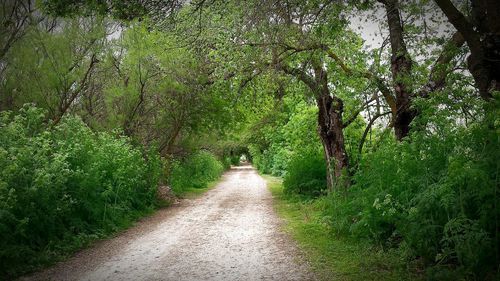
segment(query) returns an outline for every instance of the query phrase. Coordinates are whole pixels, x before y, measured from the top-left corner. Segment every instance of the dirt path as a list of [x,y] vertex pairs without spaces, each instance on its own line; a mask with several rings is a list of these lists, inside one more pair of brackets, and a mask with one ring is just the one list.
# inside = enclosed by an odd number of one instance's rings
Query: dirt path
[[23,280],[308,280],[312,279],[289,238],[280,231],[280,221],[273,212],[270,192],[267,190],[265,182],[250,166],[243,166],[231,170],[224,175],[221,183],[201,197],[193,200],[185,200],[178,206],[162,210],[115,238],[101,242],[89,249],[82,251],[67,261],[46,270],[24,278]]

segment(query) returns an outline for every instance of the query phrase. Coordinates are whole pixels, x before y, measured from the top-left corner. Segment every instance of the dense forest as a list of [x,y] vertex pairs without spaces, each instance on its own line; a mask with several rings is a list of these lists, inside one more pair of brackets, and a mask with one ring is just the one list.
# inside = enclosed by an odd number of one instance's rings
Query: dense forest
[[51,263],[97,240],[124,228],[163,205],[158,196],[158,186],[169,186],[178,197],[191,188],[204,188],[241,159],[248,159],[261,173],[283,178],[284,198],[318,210],[317,221],[329,235],[344,238],[369,250],[391,253],[410,278],[433,280],[495,280],[500,277],[500,161],[500,4],[494,0],[460,1],[451,0],[305,1],[300,0],[246,1],[198,0],[194,1],[114,0],[2,0],[0,16],[0,279],[16,277]]

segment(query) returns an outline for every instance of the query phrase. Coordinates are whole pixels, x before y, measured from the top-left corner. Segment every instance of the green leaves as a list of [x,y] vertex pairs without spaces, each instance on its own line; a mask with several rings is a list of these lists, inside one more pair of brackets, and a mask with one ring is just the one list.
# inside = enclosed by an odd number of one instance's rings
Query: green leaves
[[3,238],[0,242],[0,271],[2,276],[14,276],[42,263],[57,257],[62,244],[66,248],[79,247],[81,236],[107,233],[126,224],[136,216],[149,210],[155,205],[157,186],[161,171],[161,163],[157,155],[150,155],[147,161],[143,156],[143,152],[132,146],[127,138],[114,136],[108,133],[94,134],[78,117],[68,117],[62,120],[60,124],[50,130],[49,124],[40,122],[45,119],[44,111],[33,107],[25,106],[17,115],[7,112],[2,112],[0,126],[0,224],[0,234]]
[[303,149],[296,151],[293,155],[287,166],[286,173],[283,183],[284,189],[285,192],[293,194],[301,194],[311,196],[318,196],[324,194],[326,190],[326,165],[324,157],[319,149],[307,150],[303,148]]
[[171,154],[175,147],[189,141],[196,134],[207,134],[213,131],[222,131],[231,119],[229,113],[231,100],[226,97],[223,89],[213,87],[209,71],[204,63],[205,58],[187,47],[180,47],[178,43],[179,37],[172,33],[163,32],[149,27],[145,22],[132,22],[128,28],[123,31],[119,40],[115,41],[114,49],[118,51],[110,54],[108,62],[114,70],[111,75],[117,79],[106,81],[104,93],[107,109],[110,115],[111,127],[122,127],[127,135],[146,146],[156,145],[163,154]]
[[177,194],[182,194],[182,192],[191,188],[206,188],[209,182],[217,180],[221,175],[224,170],[222,163],[212,154],[206,151],[200,151],[190,156],[182,161],[175,161],[172,163],[172,167],[168,177],[168,181],[171,186],[173,191]]
[[[108,14],[116,18],[123,20],[131,20],[145,16],[149,12],[147,5],[144,1],[132,0],[121,1],[117,0],[106,1],[100,0],[80,0],[76,1],[72,0],[44,0],[42,3],[42,7],[47,13],[59,16],[74,16],[81,15],[86,16],[98,14],[99,15],[106,15]],[[166,1],[167,4],[171,2],[174,7],[175,1],[173,0],[171,1]]]

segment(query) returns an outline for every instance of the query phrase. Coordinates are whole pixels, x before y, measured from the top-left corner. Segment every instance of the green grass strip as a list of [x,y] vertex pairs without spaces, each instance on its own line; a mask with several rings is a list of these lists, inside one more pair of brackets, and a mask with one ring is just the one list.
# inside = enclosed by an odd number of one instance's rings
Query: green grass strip
[[264,175],[274,199],[274,207],[280,217],[285,220],[285,229],[299,245],[312,269],[320,280],[421,280],[420,274],[408,270],[396,251],[385,251],[364,241],[357,241],[352,238],[341,237],[329,230],[328,223],[322,222],[322,212],[320,204],[315,204],[317,200],[301,200],[296,197],[292,197],[283,193],[282,180],[278,178]]

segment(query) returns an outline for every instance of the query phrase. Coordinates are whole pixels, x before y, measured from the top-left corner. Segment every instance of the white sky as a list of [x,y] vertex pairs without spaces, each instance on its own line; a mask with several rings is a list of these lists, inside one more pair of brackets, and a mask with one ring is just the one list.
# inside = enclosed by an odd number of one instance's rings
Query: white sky
[[[386,12],[382,4],[376,4],[374,8],[369,11],[357,11],[356,14],[350,17],[350,28],[362,37],[365,41],[365,48],[369,49],[378,48],[382,45],[383,41],[388,35],[388,29],[381,24],[386,22]],[[450,37],[455,30],[445,19],[439,8],[430,5],[429,3],[425,13],[426,23],[429,28],[435,31],[437,36],[443,36]],[[417,20],[417,23],[423,24],[423,20],[421,18]],[[405,15],[401,15],[402,20],[405,20]]]
[[[365,41],[365,46],[367,49],[378,48],[382,45],[383,37],[387,35],[387,33],[384,28],[381,27],[379,23],[375,22],[371,17],[375,17],[380,20],[384,19],[385,15],[384,11],[380,7],[375,11],[363,11],[351,17],[349,27],[354,31],[360,35]],[[383,35],[379,33],[383,32]]]

